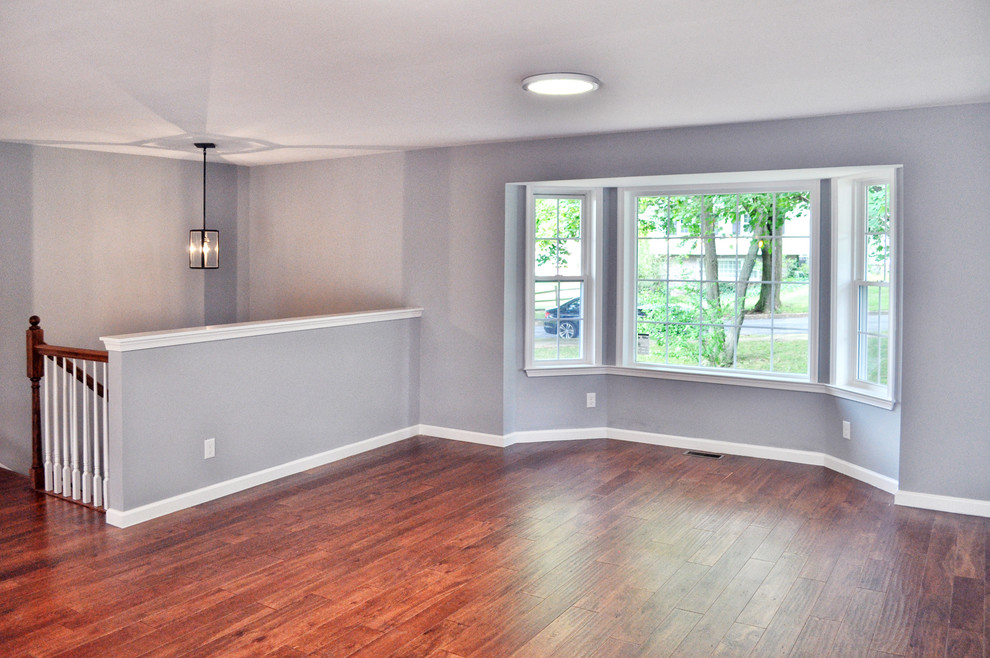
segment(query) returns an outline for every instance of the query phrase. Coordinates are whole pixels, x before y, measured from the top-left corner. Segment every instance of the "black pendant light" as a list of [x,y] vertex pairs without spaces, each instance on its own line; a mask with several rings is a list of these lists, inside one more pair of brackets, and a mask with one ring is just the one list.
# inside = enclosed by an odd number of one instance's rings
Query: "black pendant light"
[[207,149],[216,148],[214,143],[195,143],[196,147],[203,150],[203,222],[202,229],[196,229],[190,230],[189,243],[189,267],[193,269],[217,269],[219,265],[219,230],[208,230],[206,226],[206,169]]

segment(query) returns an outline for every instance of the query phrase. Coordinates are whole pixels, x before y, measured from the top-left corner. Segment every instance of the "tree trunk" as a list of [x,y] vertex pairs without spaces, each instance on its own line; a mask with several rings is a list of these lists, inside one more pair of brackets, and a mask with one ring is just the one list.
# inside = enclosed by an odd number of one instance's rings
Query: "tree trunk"
[[738,345],[739,337],[745,314],[745,299],[749,284],[749,279],[752,273],[759,250],[760,239],[755,236],[752,240],[741,270],[737,278],[736,289],[736,298],[740,303],[735,312],[733,326],[729,328],[726,337],[723,355],[723,366],[730,366],[734,363]]
[[761,250],[762,270],[761,276],[764,283],[762,283],[759,298],[753,310],[759,313],[768,313],[772,311],[779,311],[781,307],[781,289],[779,283],[782,277],[782,265],[783,261],[781,240],[777,239],[783,235],[783,223],[774,231],[775,220],[771,217],[767,224],[769,236],[763,239],[763,245]]
[[[712,323],[718,322],[719,326],[706,328],[702,333],[701,338],[703,342],[702,353],[707,355],[711,365],[718,365],[725,343],[725,333],[721,325],[722,312],[718,279],[718,266],[715,237],[705,237],[703,241],[703,280],[704,294],[709,308],[714,310],[713,314],[702,313],[702,320]],[[703,209],[701,219],[701,235],[714,236],[714,224],[706,209]]]

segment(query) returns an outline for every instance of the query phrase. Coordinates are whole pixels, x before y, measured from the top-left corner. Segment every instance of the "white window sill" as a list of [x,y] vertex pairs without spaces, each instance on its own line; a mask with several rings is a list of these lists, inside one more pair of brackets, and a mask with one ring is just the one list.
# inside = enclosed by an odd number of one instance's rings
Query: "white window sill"
[[825,394],[889,410],[895,408],[896,402],[888,399],[827,384],[785,379],[775,379],[739,374],[714,374],[622,366],[578,365],[560,365],[526,368],[525,372],[528,377],[545,377],[587,375],[608,375],[663,379],[725,385]]

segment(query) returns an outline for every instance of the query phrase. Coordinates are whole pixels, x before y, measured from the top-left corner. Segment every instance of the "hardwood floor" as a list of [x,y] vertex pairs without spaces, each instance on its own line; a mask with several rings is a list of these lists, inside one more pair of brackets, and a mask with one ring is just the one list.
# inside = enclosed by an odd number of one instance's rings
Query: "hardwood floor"
[[0,512],[0,655],[88,655],[567,656],[986,656],[990,602],[990,520],[893,506],[892,496],[823,468],[729,456],[719,460],[687,456],[674,449],[604,440],[514,446],[506,450],[419,437],[128,529],[111,528],[96,512],[34,493],[21,476],[0,473],[0,490],[6,503]]

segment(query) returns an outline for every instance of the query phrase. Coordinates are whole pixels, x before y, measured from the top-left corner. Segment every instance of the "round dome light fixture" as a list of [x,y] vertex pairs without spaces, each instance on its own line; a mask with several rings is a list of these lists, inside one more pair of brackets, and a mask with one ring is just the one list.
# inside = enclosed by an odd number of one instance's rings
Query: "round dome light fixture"
[[573,95],[587,93],[598,89],[602,83],[596,78],[586,74],[567,72],[555,72],[529,76],[523,79],[522,86],[524,90],[543,95]]

